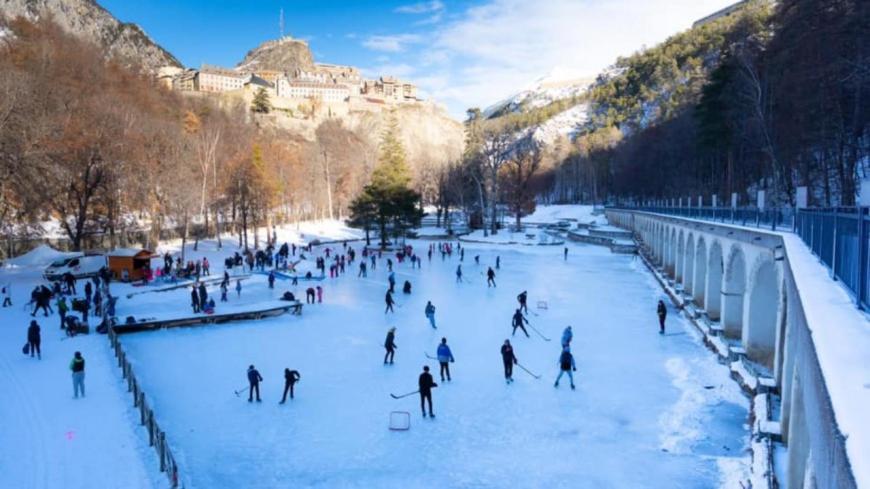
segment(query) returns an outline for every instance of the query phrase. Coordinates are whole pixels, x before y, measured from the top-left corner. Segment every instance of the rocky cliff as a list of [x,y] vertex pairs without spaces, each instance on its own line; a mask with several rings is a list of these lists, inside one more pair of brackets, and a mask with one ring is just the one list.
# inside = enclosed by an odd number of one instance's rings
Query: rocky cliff
[[292,73],[298,69],[312,70],[314,66],[313,56],[306,42],[288,37],[265,42],[256,48],[248,52],[243,60],[238,64],[237,69],[249,71],[260,70],[269,70]]
[[0,0],[0,14],[8,19],[23,17],[32,20],[50,17],[62,28],[72,34],[96,44],[105,50],[107,56],[129,66],[138,66],[149,72],[156,72],[160,67],[167,66],[182,67],[181,63],[171,54],[157,44],[136,24],[120,22],[110,13],[92,0]]

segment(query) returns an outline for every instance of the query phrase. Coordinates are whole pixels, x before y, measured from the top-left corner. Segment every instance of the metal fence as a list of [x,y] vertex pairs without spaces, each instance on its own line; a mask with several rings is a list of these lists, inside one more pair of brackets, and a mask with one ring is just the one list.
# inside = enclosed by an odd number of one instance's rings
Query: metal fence
[[870,217],[867,207],[807,208],[796,210],[790,207],[761,209],[755,208],[705,207],[621,207],[627,210],[642,211],[774,230],[795,232],[830,270],[833,278],[842,282],[860,308],[864,310],[870,310],[870,292],[867,287],[870,282]]
[[123,373],[123,378],[127,381],[128,391],[132,393],[134,407],[138,408],[140,415],[140,424],[148,429],[149,445],[155,448],[158,455],[160,470],[166,474],[172,488],[183,488],[183,484],[179,484],[179,475],[178,466],[166,440],[166,434],[159,426],[155,419],[154,411],[147,405],[145,393],[141,389],[116,333],[109,327],[108,335],[120,368]]
[[870,267],[868,267],[868,250],[870,250],[870,218],[867,207],[855,208],[823,208],[803,209],[798,212],[795,231],[826,266],[830,268],[835,279],[840,280],[852,294],[854,298],[861,308],[867,310],[870,306],[870,294],[867,286],[870,279]]

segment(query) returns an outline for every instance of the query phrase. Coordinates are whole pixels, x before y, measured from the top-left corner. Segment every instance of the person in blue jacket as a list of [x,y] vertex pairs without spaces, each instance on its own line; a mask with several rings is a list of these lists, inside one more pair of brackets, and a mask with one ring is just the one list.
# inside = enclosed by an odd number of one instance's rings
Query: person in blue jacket
[[560,372],[554,384],[554,387],[558,387],[561,378],[563,374],[567,373],[571,383],[571,390],[576,389],[573,380],[573,371],[576,371],[576,367],[574,359],[569,347],[564,347],[559,360]]
[[572,327],[569,324],[564,330],[561,339],[561,344],[563,348],[569,347],[573,337]]
[[425,315],[428,319],[432,328],[437,329],[435,322],[435,306],[430,302],[432,301],[428,301],[424,311]]
[[454,358],[445,338],[441,338],[441,343],[437,349],[437,358],[440,364],[440,376],[443,383],[445,380],[445,373],[446,375],[446,380],[451,382],[451,377],[449,367],[449,363],[454,362]]

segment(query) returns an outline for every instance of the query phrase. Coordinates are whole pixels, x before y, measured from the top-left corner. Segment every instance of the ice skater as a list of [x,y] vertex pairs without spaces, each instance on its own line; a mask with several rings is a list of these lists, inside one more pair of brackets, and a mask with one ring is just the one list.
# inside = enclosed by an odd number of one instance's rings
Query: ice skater
[[451,381],[451,376],[449,368],[449,363],[453,363],[455,361],[447,342],[446,338],[442,338],[437,350],[436,355],[440,365],[440,376],[443,383],[445,380],[445,374],[447,381]]
[[263,379],[259,372],[254,366],[255,365],[250,365],[247,371],[247,376],[249,384],[249,397],[248,402],[253,402],[254,392],[256,392],[256,401],[261,403],[259,384]]
[[394,354],[397,346],[394,342],[395,336],[395,332],[396,328],[393,327],[388,330],[385,341],[384,346],[386,351],[384,359],[384,364],[393,364]]
[[294,387],[297,382],[302,378],[298,371],[285,368],[284,373],[285,382],[282,400],[281,399],[280,404],[284,404],[286,402],[288,391],[289,391],[291,400],[294,399]]
[[240,298],[240,295],[242,290],[241,279],[237,279],[237,283],[236,284],[235,289],[237,293],[237,297]]
[[268,285],[270,289],[274,289],[275,278],[275,274],[274,270],[273,270],[269,272],[268,279]]
[[564,247],[563,254],[563,260],[567,260],[568,252],[568,247]]
[[403,293],[406,294],[411,294],[412,288],[410,281],[406,280],[403,285]]
[[392,290],[388,289],[385,296],[385,301],[386,305],[385,314],[388,312],[394,312],[393,306],[395,302],[392,296]]
[[[2,289],[3,300],[2,307],[12,307],[11,294],[11,284],[5,284]],[[431,259],[431,254],[430,257]]]
[[35,320],[31,320],[30,324],[27,331],[27,340],[31,359],[35,356],[41,360],[41,348],[40,350],[41,339],[40,328],[38,324]]
[[429,372],[429,367],[424,365],[423,372],[419,377],[418,383],[421,403],[421,408],[423,413],[423,417],[426,417],[426,411],[425,406],[428,401],[429,408],[429,417],[434,419],[434,415],[432,405],[432,394],[431,389],[438,386]]
[[553,387],[558,387],[561,378],[566,372],[570,380],[570,384],[572,391],[575,387],[573,380],[573,371],[576,371],[576,367],[574,359],[569,347],[565,345],[559,359],[560,370]]
[[424,311],[425,315],[428,319],[432,328],[437,329],[435,322],[435,306],[430,302],[432,301],[428,301]]
[[665,322],[667,314],[667,309],[663,301],[659,299],[657,307],[657,313],[659,321],[660,327],[660,334],[664,335],[665,331]]
[[520,306],[520,310],[524,311],[527,315],[528,311],[527,304],[527,291],[522,291],[517,297]]
[[391,293],[394,292],[395,284],[396,282],[395,277],[395,273],[391,271],[390,270],[388,277],[389,289]]
[[318,303],[322,303],[323,289],[320,285],[316,286],[317,301]]
[[508,384],[513,382],[512,373],[513,365],[517,364],[518,362],[511,344],[507,338],[500,349],[503,362],[505,380]]
[[500,269],[500,256],[497,256],[496,259],[496,269]]
[[306,289],[306,304],[314,304],[315,302],[315,289],[312,287],[310,287]]
[[74,390],[74,398],[78,398],[80,392],[82,397],[85,397],[85,386],[84,382],[85,376],[85,360],[80,352],[76,351],[69,367],[72,373],[72,378]]
[[569,324],[563,331],[561,339],[561,344],[563,348],[569,347],[571,342],[573,338],[573,333],[572,328]]
[[455,274],[456,272],[456,281],[457,283],[461,283],[462,281],[462,272],[461,265],[458,265]]
[[496,287],[495,278],[495,274],[494,270],[490,267],[489,266],[487,273],[487,281],[488,287]]
[[530,337],[525,328],[523,324],[528,324],[528,320],[524,317],[520,309],[517,309],[515,313],[512,318],[512,325],[513,329],[512,336],[514,336],[518,328],[522,329],[523,333],[528,337]]

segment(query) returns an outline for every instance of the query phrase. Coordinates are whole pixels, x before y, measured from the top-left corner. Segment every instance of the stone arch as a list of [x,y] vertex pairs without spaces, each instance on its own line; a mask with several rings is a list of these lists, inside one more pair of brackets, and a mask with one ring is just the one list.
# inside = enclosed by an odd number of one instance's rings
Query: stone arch
[[721,320],[725,335],[734,338],[740,338],[743,331],[743,325],[744,313],[743,308],[746,285],[746,261],[744,253],[738,245],[734,245],[731,249],[726,263],[724,277],[722,295],[722,309]]
[[673,227],[669,227],[670,231],[670,235],[667,246],[668,247],[666,271],[669,275],[673,276],[675,272],[676,241],[677,239],[676,229]]
[[747,295],[748,302],[745,314],[742,336],[747,353],[750,358],[771,368],[775,354],[776,346],[778,317],[781,303],[781,295],[780,278],[775,262],[769,258],[762,258],[754,268],[749,281],[749,289]]
[[718,240],[711,243],[707,264],[707,277],[704,307],[711,320],[718,320],[721,315],[723,278],[724,270],[722,247]]
[[692,282],[692,290],[694,301],[699,307],[705,307],[706,287],[706,274],[707,264],[706,243],[703,237],[699,236],[696,248],[694,261],[695,265],[694,276]]
[[682,229],[680,229],[678,235],[676,245],[675,268],[674,277],[675,283],[681,283],[683,278],[684,265],[685,259],[685,248],[684,233]]
[[694,266],[695,252],[695,248],[694,233],[688,233],[685,252],[683,279],[684,289],[688,294],[693,295]]

